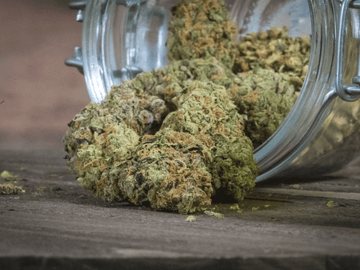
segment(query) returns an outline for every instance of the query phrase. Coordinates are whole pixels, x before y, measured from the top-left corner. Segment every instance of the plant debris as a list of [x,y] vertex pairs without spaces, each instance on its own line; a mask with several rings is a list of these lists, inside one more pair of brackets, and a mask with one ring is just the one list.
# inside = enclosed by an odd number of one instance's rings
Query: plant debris
[[0,177],[6,181],[17,181],[18,177],[18,175],[13,174],[8,171],[3,171],[0,176],[2,176]]
[[21,186],[17,186],[12,184],[0,184],[0,193],[3,195],[13,195],[25,193],[25,191]]
[[204,211],[204,212],[206,215],[218,218],[224,218],[224,215],[223,214],[211,211]]
[[230,210],[240,210],[240,208],[238,204],[233,204],[235,205],[230,206]]
[[185,221],[187,222],[191,222],[196,221],[196,217],[193,215],[189,215],[186,219]]
[[335,207],[335,205],[334,201],[329,201],[327,204],[328,207],[331,208]]

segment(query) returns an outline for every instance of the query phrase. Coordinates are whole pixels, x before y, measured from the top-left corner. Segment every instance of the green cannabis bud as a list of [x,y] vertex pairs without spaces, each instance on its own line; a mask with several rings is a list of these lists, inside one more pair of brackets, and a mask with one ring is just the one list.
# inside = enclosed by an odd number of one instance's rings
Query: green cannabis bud
[[177,60],[172,62],[164,68],[166,72],[165,80],[166,82],[164,90],[164,99],[171,104],[173,104],[178,108],[184,95],[185,95],[189,85],[195,81],[210,82],[221,85],[225,87],[230,87],[234,83],[233,80],[236,80],[235,75],[229,74],[230,70],[226,69],[225,66],[214,57],[206,59]]
[[136,89],[139,79],[134,79],[126,82],[117,87],[113,87],[111,91],[100,105],[95,103],[91,103],[85,107],[81,113],[75,116],[73,120],[69,123],[69,129],[66,133],[64,138],[65,150],[67,153],[68,165],[69,169],[77,175],[80,183],[93,191],[97,195],[112,201],[116,198],[120,199],[116,190],[111,191],[110,188],[105,191],[102,190],[103,180],[106,176],[108,171],[113,163],[118,161],[124,155],[135,145],[142,135],[151,133],[154,127],[157,131],[156,125],[161,125],[162,119],[168,112],[164,101],[155,96],[149,95]]
[[252,140],[254,147],[258,147],[264,142],[276,131],[287,115],[296,101],[295,89],[287,75],[270,70],[259,68],[249,72],[240,74],[241,79],[239,84],[231,86],[228,90],[229,95],[237,107],[240,114],[244,116],[245,122],[245,134]]
[[[254,161],[252,142],[243,134],[243,120],[228,97],[224,87],[212,83],[193,81],[185,92],[184,101],[178,110],[169,114],[165,119],[161,128],[155,135],[139,133],[139,129],[123,118],[114,118],[115,111],[104,113],[106,108],[111,111],[117,105],[108,103],[120,89],[114,88],[101,105],[90,103],[71,123],[65,138],[65,143],[69,158],[68,167],[77,175],[79,183],[91,191],[97,196],[110,201],[122,200],[126,199],[135,204],[147,204],[156,209],[175,210],[183,214],[190,213],[200,210],[202,206],[211,204],[211,198],[217,189],[222,189],[228,194],[241,200],[246,192],[254,187],[258,171]],[[186,114],[192,120],[188,122]],[[131,80],[124,85],[131,85]]]
[[195,58],[195,59],[176,60],[171,62],[167,66],[149,72],[145,71],[139,74],[132,80],[123,82],[120,86],[121,89],[125,88],[130,89],[138,95],[140,94],[154,96],[158,97],[160,100],[164,100],[165,104],[160,101],[157,102],[166,106],[166,110],[161,115],[157,114],[157,123],[161,122],[161,121],[168,112],[176,110],[178,106],[178,98],[183,95],[188,86],[194,81],[212,81],[215,83],[228,87],[233,84],[233,79],[236,80],[236,76],[232,74],[230,70],[226,69],[223,64],[213,57],[209,57],[208,59]]
[[130,88],[132,88],[138,93],[156,96],[160,99],[165,101],[167,112],[175,111],[179,106],[180,99],[181,99],[190,84],[195,81],[210,82],[221,85],[228,88],[235,83],[239,83],[240,79],[214,57],[210,57],[206,59],[198,58],[193,59],[177,60],[170,62],[167,66],[148,72],[146,71],[139,74],[131,81],[126,81],[121,84],[131,84]]
[[232,69],[235,74],[248,71],[258,67],[275,70],[276,72],[285,73],[289,75],[292,84],[295,85],[297,92],[301,89],[303,83],[308,69],[310,54],[310,48],[311,46],[309,38],[305,36],[293,38],[288,36],[288,30],[285,26],[282,28],[278,27],[274,27],[264,32],[254,33],[250,33],[243,37],[239,43],[233,45],[231,56],[234,58],[234,65]]
[[104,127],[102,134],[95,133],[91,135],[91,130],[87,128],[78,130],[71,135],[78,141],[86,134],[92,137],[89,141],[77,142],[79,146],[77,151],[73,157],[68,160],[68,167],[72,172],[76,174],[78,182],[84,187],[90,190],[97,196],[109,201],[113,201],[122,200],[123,198],[118,187],[117,177],[112,177],[113,166],[121,162],[124,158],[138,142],[140,138],[134,130],[122,122],[117,124],[113,123]]
[[224,64],[228,68],[233,67],[233,61],[230,55],[232,42],[236,37],[237,27],[232,21],[228,12],[226,4],[223,0],[184,0],[171,9],[173,18],[170,24],[168,38],[166,43],[168,50],[168,57],[170,61],[176,60],[200,58],[205,59],[209,57],[214,57]]
[[201,82],[197,81],[192,83],[187,91],[187,96],[185,100],[177,111],[170,113],[164,121],[162,128],[167,127],[179,132],[186,132],[195,135],[205,135],[211,137],[211,158],[206,164],[211,172],[213,184],[215,189],[221,189],[225,194],[233,196],[237,200],[243,199],[246,192],[252,189],[255,185],[255,180],[258,174],[258,170],[253,155],[253,145],[251,141],[244,133],[244,122],[242,117],[237,111],[236,107],[229,98],[225,88],[210,82]]
[[200,206],[210,205],[213,192],[211,176],[206,165],[206,161],[210,155],[206,140],[201,136],[195,136],[188,133],[181,132],[177,132],[169,128],[165,128],[153,135],[144,135],[140,143],[133,149],[131,156],[124,160],[118,167],[114,168],[113,173],[118,175],[118,185],[124,197],[134,204],[150,205],[154,209],[158,209],[175,210],[182,214],[191,213],[200,210]]
[[244,135],[242,118],[237,112],[236,108],[228,98],[224,88],[212,83],[195,81],[191,83],[186,91],[187,96],[177,111],[171,113],[166,117],[160,130],[154,135],[145,135],[132,152],[112,173],[118,175],[118,185],[124,197],[134,204],[148,204],[155,209],[175,210],[183,214],[191,213],[200,210],[202,206],[211,204],[211,197],[219,189],[239,200],[243,199],[245,193],[254,187],[258,171],[253,156],[253,148],[250,139]]
[[125,82],[119,86],[113,86],[111,91],[100,105],[93,103],[88,104],[68,125],[69,129],[66,134],[64,140],[66,146],[65,149],[72,158],[83,142],[91,143],[94,137],[100,135],[105,132],[105,127],[124,123],[132,129],[140,136],[144,134],[151,133],[153,128],[157,130],[160,126],[164,117],[167,115],[168,111],[164,101],[158,97],[144,92],[140,79],[148,78],[153,79],[154,77],[150,74],[145,74],[134,79]]

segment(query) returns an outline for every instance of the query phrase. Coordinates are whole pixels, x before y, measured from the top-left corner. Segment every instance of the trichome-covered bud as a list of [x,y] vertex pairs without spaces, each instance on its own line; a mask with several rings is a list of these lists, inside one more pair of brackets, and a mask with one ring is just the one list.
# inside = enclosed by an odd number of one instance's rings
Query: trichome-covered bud
[[133,129],[127,126],[123,121],[119,123],[112,123],[104,126],[100,134],[95,131],[92,135],[90,128],[81,128],[70,135],[77,140],[81,140],[82,137],[91,135],[90,141],[86,141],[80,144],[76,153],[68,162],[68,167],[72,172],[76,174],[78,182],[84,187],[88,189],[99,197],[109,201],[124,200],[117,184],[118,177],[116,173],[114,175],[114,166],[126,159],[130,153],[132,148],[138,143],[140,137]]
[[231,195],[236,199],[241,200],[247,191],[251,190],[254,186],[258,171],[253,155],[253,146],[251,140],[243,133],[244,123],[242,116],[238,113],[236,108],[229,98],[225,88],[210,82],[200,82],[196,81],[190,85],[183,102],[178,110],[169,114],[163,123],[162,128],[170,128],[176,131],[189,133],[193,135],[209,136],[215,144],[210,148],[211,152],[211,159],[206,163],[212,175],[213,183],[215,189],[222,189],[226,194]]
[[144,135],[140,143],[134,148],[130,157],[114,170],[118,170],[118,186],[124,195],[131,203],[150,205],[151,208],[156,209],[175,210],[182,214],[191,213],[200,210],[200,206],[210,205],[213,191],[211,176],[206,165],[206,160],[208,160],[210,155],[208,143],[203,136],[195,136],[188,133],[181,132],[177,132],[169,128],[165,128],[153,135]]
[[168,57],[170,61],[176,60],[214,57],[224,64],[228,68],[232,68],[233,61],[230,55],[232,40],[234,40],[237,28],[231,19],[224,0],[182,0],[179,4],[171,8],[173,18],[170,24],[168,38],[166,43],[168,50]]
[[245,122],[245,133],[252,141],[256,148],[269,138],[278,128],[296,101],[296,96],[294,86],[290,84],[289,76],[270,70],[258,68],[250,72],[239,74],[241,79],[239,84],[231,86],[228,90],[229,96],[234,102],[237,107],[240,114],[244,116]]
[[[91,144],[94,137],[104,133],[104,128],[124,123],[130,128],[134,130],[139,136],[150,133],[155,133],[159,128],[162,122],[163,118],[167,115],[168,111],[164,101],[157,96],[148,94],[146,88],[147,84],[140,80],[147,76],[139,76],[134,79],[125,82],[119,86],[113,86],[110,93],[108,93],[101,104],[91,103],[84,108],[81,113],[76,115],[72,121],[68,124],[69,128],[64,138],[65,150],[70,158],[73,157],[81,144],[86,143]],[[148,78],[154,78],[151,74]],[[75,131],[77,135],[74,136]]]
[[[140,77],[142,80],[145,76],[140,76],[130,81],[127,81],[119,86],[113,86],[111,92],[106,97],[99,107],[106,114],[110,121],[115,122],[123,121],[125,123],[140,135],[151,133],[151,128],[155,125],[161,125],[162,120],[168,112],[165,102],[157,96],[148,94],[146,89],[147,85],[146,83],[140,84]],[[152,78],[152,75],[147,77]]]
[[[118,195],[116,185],[111,182],[113,186],[113,191],[109,186],[107,174],[111,165],[121,159],[126,153],[132,149],[142,135],[154,133],[159,129],[163,119],[168,112],[165,102],[155,95],[149,95],[146,91],[151,91],[147,88],[150,84],[146,83],[155,77],[148,73],[133,80],[129,80],[117,87],[113,87],[101,104],[91,103],[84,108],[81,113],[75,116],[73,120],[69,123],[69,129],[66,133],[64,138],[65,150],[67,153],[68,165],[69,169],[77,175],[80,183],[84,186],[91,190],[100,197],[110,200],[121,199]],[[147,82],[146,78],[150,78]]]
[[216,84],[221,85],[227,88],[234,83],[233,80],[235,77],[230,70],[225,68],[225,66],[214,57],[206,59],[177,60],[172,62],[167,66],[164,69],[166,75],[165,77],[164,100],[177,106],[178,108],[182,97],[186,92],[190,84],[195,81],[208,82],[212,82]]
[[197,58],[193,59],[177,60],[171,62],[166,66],[150,72],[143,72],[137,75],[135,79],[121,83],[123,84],[127,84],[129,88],[133,88],[137,94],[146,94],[159,97],[161,101],[164,100],[167,107],[168,112],[173,111],[177,109],[180,97],[185,94],[188,87],[193,81],[212,82],[221,85],[227,88],[239,80],[236,76],[219,61],[214,57],[210,57],[206,59]]
[[275,27],[265,32],[254,33],[250,33],[243,37],[239,43],[233,45],[232,56],[234,59],[234,65],[232,69],[235,74],[248,71],[258,67],[275,70],[276,72],[287,73],[290,77],[291,82],[296,87],[296,91],[300,90],[304,81],[308,68],[311,44],[309,38],[305,36],[293,38],[288,36],[288,29],[284,26],[283,28]]

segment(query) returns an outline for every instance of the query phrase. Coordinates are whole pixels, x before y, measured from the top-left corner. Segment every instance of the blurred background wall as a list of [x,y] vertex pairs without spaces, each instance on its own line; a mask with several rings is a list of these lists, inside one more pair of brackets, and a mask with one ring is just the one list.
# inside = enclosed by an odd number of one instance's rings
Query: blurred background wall
[[90,102],[83,77],[76,68],[65,67],[64,60],[73,55],[74,46],[81,46],[81,40],[82,24],[75,21],[76,11],[68,9],[69,0],[0,0],[0,122],[0,149],[33,149],[62,148],[62,135],[67,131],[67,124],[84,106]]

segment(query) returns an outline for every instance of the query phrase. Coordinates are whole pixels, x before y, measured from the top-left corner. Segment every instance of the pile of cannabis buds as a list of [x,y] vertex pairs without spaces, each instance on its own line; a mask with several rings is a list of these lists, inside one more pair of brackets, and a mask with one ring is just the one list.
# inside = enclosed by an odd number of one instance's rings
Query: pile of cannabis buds
[[113,86],[101,104],[90,103],[68,124],[69,128],[64,138],[65,149],[67,153],[68,167],[76,176],[79,183],[97,196],[109,201],[127,201],[139,205],[147,205],[154,209],[177,211],[183,214],[192,213],[211,203],[212,196],[230,196],[238,200],[243,199],[245,194],[254,187],[258,171],[253,155],[254,148],[262,144],[279,126],[294,104],[303,83],[309,62],[310,42],[306,36],[296,38],[288,37],[286,28],[273,28],[265,32],[248,34],[237,43],[238,27],[233,23],[223,0],[184,0],[171,9],[173,18],[170,24],[167,42],[169,65],[150,72],[143,72],[131,80],[124,81],[120,86]]

